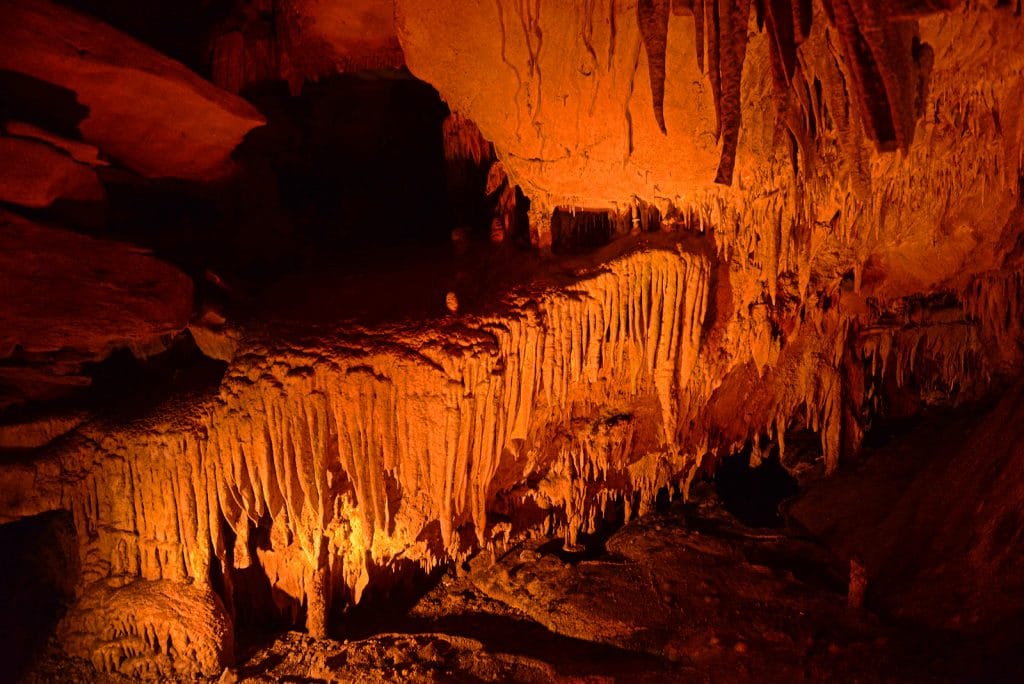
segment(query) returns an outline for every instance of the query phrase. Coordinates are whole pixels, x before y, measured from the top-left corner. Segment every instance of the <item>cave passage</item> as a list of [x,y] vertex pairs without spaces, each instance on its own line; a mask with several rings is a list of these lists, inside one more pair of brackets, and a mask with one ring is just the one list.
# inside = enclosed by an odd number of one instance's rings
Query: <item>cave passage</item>
[[797,496],[800,490],[797,480],[782,466],[776,452],[754,467],[750,466],[750,452],[746,451],[723,458],[717,467],[713,479],[716,492],[721,499],[723,507],[744,524],[754,528],[783,528],[784,521],[779,508],[784,502]]
[[368,682],[1024,681],[1024,21],[1019,0],[591,0],[516,2],[441,0],[0,0],[0,681]]

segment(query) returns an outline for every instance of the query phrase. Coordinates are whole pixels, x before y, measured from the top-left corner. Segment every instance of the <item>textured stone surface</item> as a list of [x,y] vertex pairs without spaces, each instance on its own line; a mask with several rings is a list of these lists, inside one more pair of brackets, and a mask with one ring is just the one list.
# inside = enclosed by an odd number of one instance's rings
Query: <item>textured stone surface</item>
[[175,268],[131,245],[93,238],[29,221],[8,213],[0,213],[0,233],[4,248],[0,253],[0,288],[5,294],[2,302],[4,326],[0,339],[0,356],[9,356],[16,347],[26,352],[50,352],[71,348],[100,359],[116,347],[145,346],[164,335],[180,331],[185,327],[192,308],[192,287],[190,279]]
[[4,0],[0,8],[5,18],[0,27],[0,69],[14,71],[67,89],[89,110],[77,127],[84,139],[129,168],[145,176],[211,179],[230,172],[229,156],[248,131],[264,123],[261,115],[250,104],[209,84],[180,64],[139,42],[95,20],[64,7],[44,1]]
[[192,281],[179,270],[132,245],[87,236],[30,221],[8,212],[0,212],[0,321],[0,407],[28,402],[53,400],[89,385],[91,380],[82,373],[84,364],[103,360],[114,350],[127,348],[143,356],[163,350],[171,337],[185,328],[192,310]]
[[176,676],[217,675],[233,660],[233,629],[218,597],[208,589],[165,581],[137,581],[126,584],[101,582],[91,585],[64,618],[57,631],[68,654],[89,659],[97,670],[124,674],[136,679],[156,679]]
[[973,633],[995,624],[1013,624],[1022,612],[1024,565],[1020,541],[1024,523],[1024,460],[1021,456],[1018,429],[1024,392],[1019,384],[1006,391],[994,406],[975,415],[946,417],[942,414],[925,418],[908,434],[898,436],[883,448],[868,451],[868,462],[858,469],[825,482],[793,508],[792,516],[835,548],[841,556],[861,558],[869,578],[876,580],[868,595],[877,608],[935,628]]
[[45,143],[13,137],[0,136],[0,158],[4,159],[0,170],[0,201],[33,208],[46,207],[58,199],[89,201],[101,201],[105,195],[94,169],[78,162],[68,154]]
[[[753,466],[775,457],[804,479],[854,461],[866,433],[890,418],[979,399],[1022,366],[1021,193],[1024,24],[1005,3],[902,2],[889,6],[864,0],[532,3],[396,0],[397,27],[411,71],[433,84],[455,111],[437,134],[438,152],[478,172],[498,207],[494,242],[504,242],[521,210],[515,184],[530,198],[530,241],[544,255],[497,288],[490,272],[521,267],[508,244],[478,253],[462,225],[453,232],[452,259],[419,280],[393,249],[370,277],[347,273],[312,290],[275,292],[286,315],[236,323],[213,310],[189,324],[200,349],[228,364],[216,392],[175,395],[138,417],[89,420],[28,459],[0,464],[0,520],[70,510],[78,533],[84,602],[66,624],[101,670],[157,673],[212,669],[221,655],[172,654],[147,637],[145,614],[101,644],[95,600],[150,605],[140,586],[187,592],[199,611],[233,620],[255,613],[325,635],[333,618],[399,578],[503,551],[527,537],[555,536],[572,555],[618,511],[628,520],[651,511],[660,493],[682,494],[723,456],[741,451]],[[615,558],[567,560],[531,541],[524,554],[471,570],[476,588],[565,637],[719,670],[750,650],[770,658],[783,642],[792,673],[821,654],[816,627],[845,623],[845,603],[872,605],[887,559],[866,557],[850,595],[807,592],[749,557],[779,550],[743,536],[707,541],[698,530],[664,529],[670,547],[633,528],[608,541]],[[13,325],[1,351],[53,355],[60,381],[79,382],[79,365],[118,346],[139,347],[186,325],[184,276],[126,247],[5,218],[10,238],[32,244],[1,273],[28,295],[7,301]],[[155,70],[125,70],[123,56],[144,49],[70,14],[75,39],[102,32],[104,49],[80,53],[5,25],[0,33],[37,52],[0,48],[0,64],[38,53],[31,75],[66,86],[90,109],[79,129],[104,155],[147,174],[206,178],[255,122],[232,99],[159,60]],[[917,483],[883,526],[891,543],[922,550],[914,576],[924,597],[944,583],[978,604],[1015,584],[998,578],[1016,571],[1017,508],[1020,480],[1014,450],[987,460],[959,459],[931,480],[943,493],[962,485],[980,505],[934,521],[956,544],[908,545],[915,501],[941,506]],[[214,47],[216,80],[231,90],[281,76],[296,90],[306,78],[357,64],[327,49],[361,35],[391,31],[385,5],[304,4],[316,21],[270,13],[291,3],[257,3]],[[125,104],[125,140],[107,139],[109,91],[89,101],[85,62],[142,98]],[[148,152],[139,114],[163,134],[163,115],[213,133],[216,152],[159,138]],[[23,26],[47,26],[66,10],[10,0]],[[749,620],[714,643],[692,625],[723,620],[715,605]],[[297,655],[280,673],[284,676],[356,675]],[[0,370],[48,398],[38,366],[13,364]],[[570,260],[579,234],[602,231],[614,244]],[[489,656],[482,672],[537,674],[537,663],[498,661]],[[156,84],[171,85],[178,112],[144,99]],[[1014,435],[988,425],[977,436],[994,451]],[[869,641],[854,639],[848,669],[870,659]],[[386,659],[395,644],[427,648],[393,636],[367,649]],[[28,285],[35,267],[57,293]],[[153,624],[178,620],[161,601]],[[459,655],[478,646],[447,640]],[[355,51],[373,60],[374,40]],[[677,551],[697,573],[679,571]],[[482,173],[494,150],[493,179]]]
[[[391,570],[412,565],[427,570],[538,532],[556,533],[571,547],[600,525],[609,507],[623,506],[627,518],[650,510],[659,489],[685,494],[704,461],[753,443],[755,463],[767,441],[777,439],[784,463],[791,456],[784,439],[791,426],[818,432],[824,468],[835,469],[846,440],[855,440],[873,414],[871,399],[919,391],[924,380],[940,387],[957,377],[966,391],[1000,361],[980,340],[1015,339],[1016,330],[997,332],[987,314],[968,320],[963,305],[876,317],[864,336],[852,336],[837,313],[822,314],[783,347],[755,336],[744,354],[724,358],[721,346],[704,342],[724,333],[708,316],[711,272],[697,245],[662,237],[672,247],[638,246],[568,280],[520,289],[505,296],[499,314],[461,313],[440,323],[379,324],[376,328],[297,329],[289,336],[243,333],[217,397],[180,397],[138,422],[88,424],[31,463],[4,468],[0,514],[9,519],[55,509],[71,509],[77,529],[91,531],[79,540],[85,586],[114,577],[204,583],[214,574],[236,587],[257,576],[271,588],[276,610],[288,620],[304,620],[311,634],[324,635],[332,612],[355,601]],[[970,310],[984,311],[990,306],[980,294]]]
[[746,528],[707,500],[700,510],[654,514],[629,525],[607,538],[602,552],[569,552],[545,540],[532,541],[494,557],[483,553],[473,561],[468,578],[474,589],[524,614],[558,634],[660,658],[667,678],[742,681],[818,681],[829,678],[870,681],[890,669],[894,651],[886,646],[888,633],[871,614],[847,610],[842,579],[833,576],[826,554],[812,544],[792,538],[786,530],[758,530]]
[[858,109],[860,98],[851,81],[858,65],[842,49],[836,28],[816,2],[814,27],[798,49],[799,61],[786,97],[780,103],[774,83],[770,34],[758,30],[751,16],[737,114],[742,118],[732,187],[713,183],[724,152],[712,84],[697,68],[694,15],[670,16],[665,55],[664,135],[653,113],[647,55],[633,2],[519,4],[502,2],[473,5],[397,1],[399,33],[411,71],[434,85],[453,108],[474,121],[494,147],[505,169],[536,206],[629,209],[639,200],[693,229],[712,229],[723,256],[737,264],[732,286],[737,311],[757,304],[764,290],[773,299],[787,276],[796,280],[799,298],[807,298],[806,283],[854,270],[858,293],[890,297],[953,284],[967,273],[998,266],[994,253],[1017,197],[1016,179],[1020,170],[1021,129],[1014,114],[1021,95],[1021,23],[1011,12],[983,3],[915,20],[921,46],[926,44],[933,67],[907,66],[898,74],[917,88],[916,129],[903,154],[880,152],[871,144]]
[[282,79],[288,82],[294,92],[300,91],[304,83],[339,73],[367,70],[398,69],[405,63],[394,25],[394,9],[392,0],[262,0],[255,3],[236,3],[235,11],[220,34],[213,41],[213,78],[217,84],[232,92],[238,92],[248,86],[269,80]]

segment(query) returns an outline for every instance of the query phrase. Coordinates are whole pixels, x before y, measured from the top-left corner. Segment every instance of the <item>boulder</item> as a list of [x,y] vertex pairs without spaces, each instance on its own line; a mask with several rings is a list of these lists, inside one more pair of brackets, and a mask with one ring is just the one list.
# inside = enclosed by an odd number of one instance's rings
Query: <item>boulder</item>
[[96,20],[65,7],[44,1],[5,0],[3,7],[4,20],[0,26],[0,69],[16,72],[74,92],[78,102],[88,108],[88,114],[77,125],[83,139],[136,172],[146,176],[206,180],[223,176],[231,170],[230,154],[250,130],[265,123],[263,117],[247,102],[210,84],[173,59]]
[[98,239],[33,222],[3,211],[0,216],[0,291],[5,292],[0,304],[0,317],[4,322],[0,337],[0,357],[10,356],[16,347],[29,354],[73,349],[100,359],[116,347],[144,346],[156,338],[184,330],[192,309],[192,284],[190,279],[174,267],[148,254],[141,248],[123,243]]
[[104,192],[95,171],[87,165],[80,163],[63,150],[41,141],[10,137],[0,137],[0,156],[4,161],[0,168],[0,201],[32,208],[45,208],[58,199],[89,201],[101,201],[104,197]]

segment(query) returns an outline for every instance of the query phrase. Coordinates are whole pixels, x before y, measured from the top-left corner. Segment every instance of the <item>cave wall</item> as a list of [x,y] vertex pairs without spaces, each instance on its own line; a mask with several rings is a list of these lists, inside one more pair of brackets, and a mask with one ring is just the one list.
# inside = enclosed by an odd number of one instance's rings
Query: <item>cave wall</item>
[[428,3],[400,0],[396,3],[399,33],[411,72],[435,86],[453,109],[472,119],[495,148],[507,172],[536,206],[627,209],[641,201],[695,230],[713,229],[719,249],[752,277],[735,291],[750,304],[765,291],[774,299],[782,276],[795,276],[800,298],[807,298],[809,281],[854,270],[859,293],[891,297],[942,287],[963,275],[999,265],[995,252],[1017,200],[1022,134],[1014,112],[1020,99],[1020,23],[1010,9],[979,2],[898,24],[915,35],[906,45],[906,87],[914,92],[916,126],[900,152],[888,152],[866,133],[862,101],[853,84],[859,70],[845,55],[840,33],[817,2],[811,31],[795,53],[796,65],[784,91],[774,83],[770,31],[758,29],[753,13],[746,28],[735,174],[731,186],[715,183],[722,150],[722,121],[709,76],[698,69],[694,15],[673,14],[668,22],[663,110],[667,133],[657,123],[636,2],[550,3]]
[[[452,159],[497,162],[494,186],[529,198],[534,248],[549,251],[553,212],[611,211],[634,233],[565,267],[557,261],[535,282],[505,292],[485,310],[365,326],[349,323],[303,329],[192,320],[198,346],[228,365],[217,392],[181,393],[131,421],[88,419],[29,458],[0,465],[0,521],[59,510],[72,512],[82,573],[78,600],[60,628],[67,648],[103,669],[141,675],[216,673],[232,658],[232,636],[254,579],[265,585],[278,614],[323,636],[330,618],[398,569],[438,567],[531,534],[558,533],[570,546],[597,527],[611,504],[642,514],[666,487],[685,496],[693,477],[722,455],[750,447],[754,464],[774,444],[788,466],[787,434],[810,430],[818,438],[818,467],[831,472],[856,455],[865,431],[881,416],[976,398],[1020,367],[1021,126],[1024,23],[1002,3],[898,3],[899,11],[851,28],[836,10],[870,11],[868,2],[813,4],[813,19],[782,43],[778,16],[742,12],[751,3],[727,3],[733,42],[713,60],[701,2],[462,3],[395,0],[393,24],[385,2],[361,15],[379,35],[366,59],[394,67],[392,28],[411,72],[434,86],[455,112],[446,143]],[[230,171],[232,149],[263,117],[234,95],[264,78],[284,78],[297,91],[311,75],[357,63],[344,30],[335,54],[309,71],[282,69],[290,44],[264,40],[258,12],[213,42],[215,88],[173,62],[55,5],[6,0],[27,26],[55,21],[124,51],[67,51],[7,23],[8,43],[30,45],[32,52],[0,48],[0,67],[59,84],[89,108],[51,154],[90,159],[89,150],[143,175],[209,179]],[[188,279],[124,245],[72,236],[5,213],[2,227],[10,235],[51,235],[50,251],[69,241],[164,274],[172,305],[123,334],[96,333],[101,348],[160,344],[187,325]],[[887,50],[864,61],[848,50],[850,39],[876,27]],[[85,180],[57,181],[55,197],[91,185],[89,161],[71,167]],[[320,21],[343,29],[349,11],[310,2]],[[864,94],[872,64],[889,99],[884,109]],[[24,148],[26,136],[7,125],[0,144]],[[122,107],[117,95],[137,90],[156,98]],[[186,113],[160,108],[170,93]],[[21,333],[2,341],[7,349],[26,344]],[[124,70],[120,59],[149,65]]]

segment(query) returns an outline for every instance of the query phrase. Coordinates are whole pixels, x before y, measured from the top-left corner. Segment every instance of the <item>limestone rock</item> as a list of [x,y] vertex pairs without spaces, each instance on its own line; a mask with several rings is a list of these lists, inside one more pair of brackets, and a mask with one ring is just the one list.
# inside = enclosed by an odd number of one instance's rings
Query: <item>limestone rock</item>
[[192,310],[192,283],[188,277],[170,265],[133,246],[117,242],[102,240],[30,221],[10,213],[0,212],[0,316],[0,360],[0,407],[32,401],[48,401],[62,397],[90,384],[82,365],[105,359],[113,350],[127,348],[144,355],[164,348],[171,337],[185,328]]
[[0,289],[5,293],[2,304],[3,329],[0,333],[0,357],[9,356],[16,347],[26,352],[52,352],[64,349],[78,350],[101,359],[115,347],[141,346],[162,336],[185,329],[192,306],[192,287],[190,279],[175,268],[131,245],[93,238],[26,220],[9,213],[0,213]]
[[61,150],[41,142],[19,138],[0,136],[0,159],[4,160],[0,168],[0,201],[32,208],[44,208],[59,199],[100,202],[104,197],[104,191],[94,170]]
[[42,0],[3,0],[0,9],[5,19],[0,26],[0,69],[13,71],[72,91],[89,112],[77,125],[83,139],[136,172],[151,177],[174,177],[198,180],[217,178],[230,171],[230,154],[247,132],[263,123],[263,117],[248,103],[207,83],[179,63],[104,24],[68,8]]
[[209,589],[186,583],[167,581],[134,581],[122,586],[116,580],[91,584],[64,618],[58,630],[64,647],[69,654],[90,660],[98,671],[123,674],[136,679],[160,679],[218,675],[234,658],[233,630],[219,597]]
[[[1024,517],[1024,465],[1017,430],[1024,400],[1024,388],[1019,383],[1008,389],[997,403],[985,412],[976,410],[952,420],[945,417],[925,419],[914,437],[900,436],[884,448],[868,451],[869,462],[858,474],[846,473],[826,482],[795,505],[791,514],[813,533],[818,534],[867,575],[869,598],[884,610],[932,628],[974,631],[981,627],[1015,619],[1024,606],[1024,554],[1020,543]],[[958,500],[952,506],[949,493],[954,492]]]
[[[870,615],[850,613],[842,601],[841,585],[828,586],[828,558],[811,544],[791,538],[786,531],[750,530],[707,502],[699,507],[674,506],[672,514],[655,514],[627,525],[607,539],[604,550],[570,551],[556,541],[534,540],[494,558],[484,553],[472,561],[467,581],[477,591],[542,624],[556,634],[599,643],[623,653],[647,653],[680,669],[663,680],[781,681],[830,678],[824,673],[841,672],[852,680],[875,680],[893,656],[891,649],[880,648],[875,638],[886,633]],[[827,652],[828,642],[842,644],[841,650]]]
[[551,665],[521,655],[509,654],[469,637],[439,633],[401,634],[378,634],[370,638],[343,643],[329,640],[316,640],[298,633],[288,633],[253,655],[241,669],[248,673],[259,673],[244,680],[256,683],[285,681],[293,678],[337,682],[422,682],[451,681],[544,683],[565,681]]
[[[72,509],[77,529],[95,531],[80,538],[85,582],[112,576],[201,581],[217,566],[228,577],[255,562],[265,572],[285,615],[297,620],[304,604],[309,630],[322,630],[330,606],[358,602],[372,572],[399,557],[428,569],[536,525],[538,505],[551,510],[568,530],[589,529],[611,497],[634,496],[646,502],[675,471],[692,466],[673,444],[678,407],[672,389],[686,385],[696,359],[707,294],[707,262],[699,255],[657,248],[627,254],[565,288],[544,288],[511,294],[511,308],[500,315],[465,316],[446,330],[379,330],[374,335],[337,336],[304,348],[247,340],[235,355],[218,397],[166,407],[166,412],[119,428],[108,424],[89,425],[37,462],[32,497],[11,497],[0,512],[7,517],[64,504]],[[587,478],[604,472],[615,489],[589,488],[573,481],[574,471]],[[518,527],[496,526],[492,515],[508,508]],[[525,479],[545,479],[542,495],[518,488]],[[255,545],[256,525],[269,525],[269,543]],[[33,476],[14,468],[4,473],[20,483]]]
[[288,82],[295,93],[301,90],[303,83],[339,73],[367,70],[398,69],[405,63],[394,26],[393,0],[263,0],[253,3],[236,3],[235,12],[213,41],[213,82],[232,92],[240,92],[243,88],[262,81],[282,79]]
[[84,412],[73,412],[75,413],[46,415],[14,421],[10,421],[0,424],[0,449],[26,449],[44,446],[60,436],[66,434],[86,420],[87,416]]
[[46,143],[67,153],[76,161],[93,167],[108,166],[109,162],[103,159],[99,151],[96,147],[81,141],[68,139],[31,124],[19,121],[9,121],[5,123],[6,132],[10,137],[31,139]]
[[[737,260],[732,286],[737,312],[756,305],[763,291],[773,300],[784,273],[794,276],[803,297],[806,283],[850,271],[872,275],[857,281],[868,296],[900,297],[995,267],[994,251],[1016,202],[1022,131],[1014,114],[1022,89],[1024,27],[1009,10],[978,2],[945,11],[935,3],[920,3],[919,11],[880,16],[869,2],[825,3],[851,10],[850,21],[828,16],[822,3],[767,3],[778,12],[790,5],[784,49],[780,43],[781,19],[767,14],[764,30],[733,1],[692,3],[706,11],[668,14],[666,38],[661,39],[666,4],[610,2],[541,4],[396,1],[397,26],[410,71],[435,86],[454,110],[474,121],[494,149],[512,183],[520,185],[534,207],[611,209],[622,214],[641,201],[696,231],[713,229],[720,255]],[[718,5],[729,9],[731,26],[712,27],[704,18]],[[720,165],[734,156],[731,188],[714,184]],[[898,154],[880,151],[869,142],[882,137],[906,149]],[[646,51],[638,6],[657,36]],[[650,74],[665,73],[664,94],[652,92]],[[873,58],[856,49],[857,40],[878,41]],[[548,241],[543,228],[534,228],[538,248]],[[726,52],[745,45],[745,56],[722,57]],[[713,68],[718,77],[709,80],[700,67]],[[663,112],[664,134],[655,111]]]

